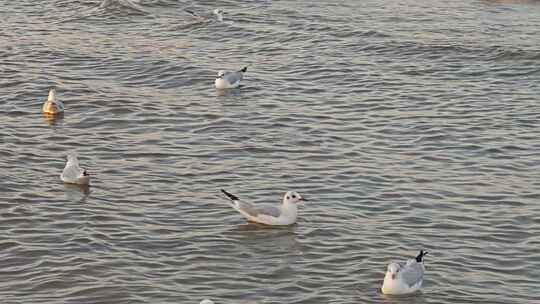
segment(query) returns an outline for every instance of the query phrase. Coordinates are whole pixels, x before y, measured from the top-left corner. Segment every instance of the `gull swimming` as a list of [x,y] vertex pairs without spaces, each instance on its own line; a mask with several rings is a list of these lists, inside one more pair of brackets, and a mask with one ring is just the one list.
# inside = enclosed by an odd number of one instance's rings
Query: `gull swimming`
[[384,294],[395,295],[401,295],[415,292],[421,288],[425,269],[423,261],[423,257],[429,253],[422,250],[414,259],[410,259],[405,262],[393,262],[389,264],[381,290]]
[[295,223],[297,218],[297,204],[303,201],[307,201],[307,200],[294,191],[288,191],[284,196],[281,206],[257,206],[248,202],[240,201],[238,197],[222,189],[221,192],[225,194],[231,201],[231,206],[245,217],[249,221],[255,222],[267,225],[290,225]]
[[223,14],[226,13],[222,10],[220,9],[216,9],[213,11],[214,15],[216,15],[218,21],[223,22]]
[[[205,22],[209,22],[211,21],[209,17],[205,17],[198,14],[191,10],[185,9],[184,11],[192,15],[196,22],[201,22],[201,23]],[[220,22],[223,22],[223,15],[226,13],[222,10],[220,9],[216,9],[213,11],[213,15],[215,15],[217,20]]]
[[64,112],[64,104],[60,101],[56,99],[56,93],[55,88],[51,88],[49,92],[48,98],[46,102],[43,105],[42,109],[43,113],[48,114],[54,115],[57,114]]
[[218,89],[223,89],[234,88],[238,87],[240,83],[243,78],[243,74],[247,71],[247,67],[245,67],[241,69],[241,70],[233,72],[218,71],[218,76],[215,81],[215,87]]
[[90,180],[90,176],[85,169],[80,168],[76,155],[71,154],[67,156],[67,162],[65,167],[60,177],[63,182],[66,183],[82,185],[88,185]]

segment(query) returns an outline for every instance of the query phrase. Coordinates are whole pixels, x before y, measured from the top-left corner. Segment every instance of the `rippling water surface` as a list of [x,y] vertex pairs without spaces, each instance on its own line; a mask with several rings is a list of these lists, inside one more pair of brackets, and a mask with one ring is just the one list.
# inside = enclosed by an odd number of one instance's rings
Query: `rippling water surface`
[[[109,1],[100,7],[100,1],[20,1],[0,1],[0,104],[2,108],[0,156],[0,295],[3,303],[196,303],[207,297],[221,303],[540,303],[540,126],[540,34],[540,5],[539,1],[351,1]],[[279,203],[285,190],[296,190],[312,200],[301,208],[298,224],[284,228],[268,228],[246,223],[219,194],[220,187],[256,203]],[[414,256],[419,249],[428,249],[427,272],[422,293],[403,298],[384,297],[379,291],[388,261]],[[90,189],[64,186],[59,178],[68,152],[77,152],[80,162],[94,176]],[[215,90],[212,83],[219,69],[233,70],[249,65],[242,87],[225,92]],[[67,108],[64,117],[50,122],[39,111],[52,85]],[[224,22],[215,21],[211,13],[216,7],[227,11]],[[184,8],[209,17],[208,22],[196,22]]]

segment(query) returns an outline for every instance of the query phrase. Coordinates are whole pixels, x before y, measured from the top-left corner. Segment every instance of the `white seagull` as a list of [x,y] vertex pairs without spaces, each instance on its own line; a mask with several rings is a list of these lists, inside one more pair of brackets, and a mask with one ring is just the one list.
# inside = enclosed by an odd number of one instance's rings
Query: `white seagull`
[[216,17],[218,21],[223,22],[223,15],[225,12],[223,10],[219,9],[215,9],[213,12]]
[[215,303],[211,300],[209,299],[205,299],[201,301],[200,304],[213,304]]
[[61,179],[64,183],[68,183],[82,185],[88,185],[90,180],[90,176],[87,171],[79,167],[78,161],[76,155],[71,154],[67,156],[68,160],[64,169],[61,175]]
[[243,74],[247,71],[247,67],[244,67],[244,68],[238,71],[232,72],[219,71],[218,76],[215,81],[215,87],[218,89],[223,89],[234,88],[238,87],[240,83],[243,78]]
[[415,292],[421,288],[425,269],[423,261],[423,257],[429,253],[421,250],[417,257],[413,259],[410,259],[406,262],[399,262],[401,263],[394,262],[389,264],[381,290],[384,294],[395,295],[401,295]]
[[245,217],[246,219],[250,221],[268,225],[290,225],[295,223],[297,218],[297,204],[303,201],[307,201],[307,200],[294,191],[288,191],[284,196],[281,206],[256,206],[252,203],[240,201],[238,197],[222,189],[221,190],[231,201],[231,206]]
[[46,114],[54,115],[57,114],[64,112],[64,104],[56,99],[55,89],[51,88],[49,92],[48,98],[46,102],[43,104],[42,111]]

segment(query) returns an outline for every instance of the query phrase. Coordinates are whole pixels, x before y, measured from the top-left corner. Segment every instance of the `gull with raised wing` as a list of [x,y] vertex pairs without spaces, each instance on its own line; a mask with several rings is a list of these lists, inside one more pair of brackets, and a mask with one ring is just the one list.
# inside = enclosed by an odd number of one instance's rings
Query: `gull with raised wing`
[[290,225],[295,223],[297,218],[297,204],[303,201],[307,201],[307,200],[294,191],[289,191],[284,195],[282,204],[279,206],[257,206],[251,203],[242,201],[234,195],[222,189],[221,190],[231,201],[231,206],[245,217],[249,221],[255,222],[268,225]]
[[48,98],[46,102],[43,104],[42,109],[43,113],[51,115],[54,115],[59,114],[64,112],[64,104],[60,101],[56,99],[56,92],[55,88],[51,88],[49,92]]
[[65,183],[75,184],[82,185],[88,185],[90,180],[90,176],[85,169],[80,168],[76,155],[72,154],[66,156],[68,160],[64,169],[61,175],[61,180]]
[[238,87],[240,83],[243,78],[243,74],[247,71],[247,67],[244,67],[244,68],[238,71],[231,72],[229,71],[220,71],[218,72],[218,76],[215,81],[215,87],[218,89],[223,89],[234,88]]
[[423,259],[422,258],[429,253],[422,250],[414,259],[410,259],[405,262],[393,262],[389,264],[387,270],[381,290],[384,294],[395,295],[401,295],[415,292],[421,288],[425,269]]

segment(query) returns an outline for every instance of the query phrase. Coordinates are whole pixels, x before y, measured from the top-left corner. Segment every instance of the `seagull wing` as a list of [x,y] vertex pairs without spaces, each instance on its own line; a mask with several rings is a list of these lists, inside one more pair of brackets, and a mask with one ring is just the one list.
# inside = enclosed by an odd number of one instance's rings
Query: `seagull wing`
[[404,282],[410,287],[411,287],[417,284],[423,280],[424,270],[424,268],[422,264],[415,261],[411,262],[409,262],[405,265],[402,265],[402,277]]
[[247,214],[253,217],[257,217],[259,214],[259,210],[251,203],[237,200],[239,201],[233,201],[233,207],[239,211],[243,213]]
[[233,86],[238,84],[243,78],[243,73],[238,71],[236,72],[226,72],[223,76],[223,77],[229,84]]
[[278,207],[274,206],[259,206],[257,207],[256,208],[256,212],[257,211],[259,215],[271,216],[277,218],[281,215],[281,211]]
[[265,216],[269,216],[277,218],[281,215],[281,210],[277,207],[269,205],[257,206],[253,204],[248,202],[242,201],[236,196],[222,189],[221,188],[221,192],[225,194],[231,201],[232,207],[241,213],[248,215],[252,217]]
[[239,212],[252,217],[257,217],[259,213],[257,209],[253,204],[248,202],[242,201],[236,196],[222,189],[221,188],[221,192],[225,194],[231,201],[231,206]]

